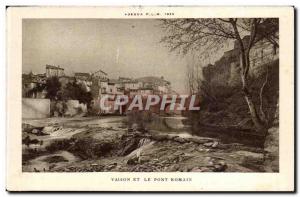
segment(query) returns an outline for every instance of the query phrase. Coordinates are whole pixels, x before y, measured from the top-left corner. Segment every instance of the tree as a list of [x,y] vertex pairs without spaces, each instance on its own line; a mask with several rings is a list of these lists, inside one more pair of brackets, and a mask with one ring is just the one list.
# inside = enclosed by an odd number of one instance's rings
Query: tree
[[[199,52],[204,59],[209,57],[210,54],[226,46],[231,39],[239,44],[239,53],[241,61],[240,65],[241,73],[242,88],[245,100],[246,100],[252,120],[257,130],[265,131],[268,126],[268,120],[267,120],[263,110],[259,111],[257,106],[253,103],[252,93],[249,87],[250,49],[259,41],[265,39],[271,43],[276,47],[278,47],[278,19],[270,18],[249,18],[245,19],[231,18],[213,18],[209,19],[168,19],[162,20],[161,27],[165,30],[166,34],[161,41],[167,44],[171,51],[178,51],[179,53],[186,54],[191,50],[195,50]],[[244,39],[242,38],[247,35],[249,39]],[[261,89],[263,90],[264,84]],[[260,105],[262,107],[262,101]]]
[[195,60],[195,59],[194,55],[190,60],[187,65],[186,74],[186,80],[187,84],[186,84],[190,94],[195,94],[199,93],[199,91],[201,87],[202,83],[201,75],[200,73],[201,65],[197,64]]
[[50,77],[52,78],[48,78],[46,82],[46,92],[47,90],[46,98],[49,98],[50,100],[54,100],[58,99],[58,94],[61,88],[61,83],[59,81],[58,77]]
[[37,83],[36,87],[33,88],[27,91],[26,94],[27,97],[31,97],[36,98],[39,91],[40,92],[41,92],[45,89],[46,85],[44,84]]
[[70,99],[77,100],[81,103],[87,104],[87,107],[90,107],[90,104],[93,98],[91,92],[87,91],[82,85],[83,84],[78,84],[76,81],[71,83],[72,82],[67,83],[65,87],[62,92],[62,97],[65,101],[66,100]]

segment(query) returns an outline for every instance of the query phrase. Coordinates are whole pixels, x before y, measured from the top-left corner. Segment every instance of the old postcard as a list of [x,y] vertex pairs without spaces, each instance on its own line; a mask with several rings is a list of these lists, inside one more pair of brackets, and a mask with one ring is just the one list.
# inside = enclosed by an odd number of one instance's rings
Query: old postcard
[[7,7],[7,86],[7,190],[12,191],[294,191],[294,7],[136,7]]

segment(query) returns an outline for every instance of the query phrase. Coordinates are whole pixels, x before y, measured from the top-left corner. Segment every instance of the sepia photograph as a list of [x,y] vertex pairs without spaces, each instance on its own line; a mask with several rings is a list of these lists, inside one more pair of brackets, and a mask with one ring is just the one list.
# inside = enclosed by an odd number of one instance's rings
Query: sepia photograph
[[[142,181],[187,183],[195,180],[189,175],[234,173],[251,174],[280,174],[282,169],[280,162],[280,154],[282,130],[280,111],[283,100],[280,99],[281,83],[285,80],[281,75],[281,53],[288,55],[281,47],[280,16],[258,17],[223,16],[217,17],[178,17],[179,12],[168,10],[149,11],[137,8],[132,11],[120,10],[124,18],[93,18],[27,17],[21,19],[21,64],[20,77],[21,87],[18,100],[21,101],[21,120],[14,123],[20,130],[15,132],[21,135],[20,147],[21,172],[27,175],[34,174],[77,174],[112,172],[125,172],[129,173],[150,172],[154,177]],[[140,180],[115,174],[109,178],[110,184],[132,182]],[[177,173],[167,177],[158,175],[166,172]],[[286,64],[284,68],[292,69],[293,65]]]
[[[139,20],[97,19],[66,20],[62,19],[24,19],[22,26],[23,30],[22,79],[22,161],[23,171],[38,172],[84,172],[97,171],[176,172],[278,172],[278,138],[279,52],[278,18],[247,18],[231,19],[222,18],[200,19],[143,19]],[[181,105],[181,100],[186,101],[194,96],[193,106],[198,109],[190,110]],[[106,106],[101,108],[101,99]]]

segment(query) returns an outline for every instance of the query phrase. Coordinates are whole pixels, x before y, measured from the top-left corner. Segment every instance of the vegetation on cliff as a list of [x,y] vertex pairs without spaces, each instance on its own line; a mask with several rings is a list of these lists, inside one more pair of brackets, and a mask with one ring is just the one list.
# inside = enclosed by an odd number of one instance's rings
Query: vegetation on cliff
[[[250,61],[250,50],[261,40],[265,40],[274,46],[274,48],[278,48],[278,34],[279,24],[278,19],[264,19],[260,18],[242,19],[235,18],[223,19],[196,19],[162,20],[162,27],[166,32],[166,36],[162,38],[162,42],[166,43],[171,51],[177,51],[184,54],[192,50],[197,52],[202,55],[203,59],[208,59],[213,54],[225,47],[228,43],[231,40],[238,44],[238,54],[240,61],[239,65],[240,71],[241,83],[240,85],[244,100],[247,104],[249,116],[256,130],[266,134],[269,127],[269,121],[264,108],[268,108],[268,106],[264,106],[262,97],[266,88],[265,87],[268,80],[268,71],[265,75],[265,79],[260,85],[259,98],[260,101],[258,105],[255,100],[256,94],[251,88]],[[241,91],[235,91],[235,93],[239,93]],[[196,90],[199,92],[200,89]]]

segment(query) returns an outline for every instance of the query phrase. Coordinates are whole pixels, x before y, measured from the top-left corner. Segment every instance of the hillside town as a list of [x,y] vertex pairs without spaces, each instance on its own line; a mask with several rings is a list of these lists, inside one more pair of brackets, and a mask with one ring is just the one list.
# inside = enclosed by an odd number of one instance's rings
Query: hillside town
[[[69,84],[75,83],[81,86],[85,92],[91,93],[92,97],[91,106],[91,111],[98,115],[101,114],[121,114],[125,112],[117,111],[104,111],[100,109],[100,99],[106,96],[128,95],[130,98],[136,95],[140,95],[145,98],[149,95],[173,95],[177,93],[171,89],[171,84],[169,81],[165,80],[163,76],[159,77],[150,76],[142,77],[134,79],[135,78],[120,77],[117,79],[109,78],[107,73],[100,69],[95,72],[87,73],[79,72],[75,72],[73,76],[66,75],[63,67],[50,65],[45,65],[45,73],[39,74],[35,74],[31,72],[27,74],[22,74],[22,81],[23,85],[22,94],[23,98],[31,99],[32,102],[39,102],[39,99],[47,99],[46,81],[52,78],[57,78],[63,89]],[[107,104],[110,105],[114,104],[115,100],[109,100]],[[83,109],[87,109],[85,105]]]

